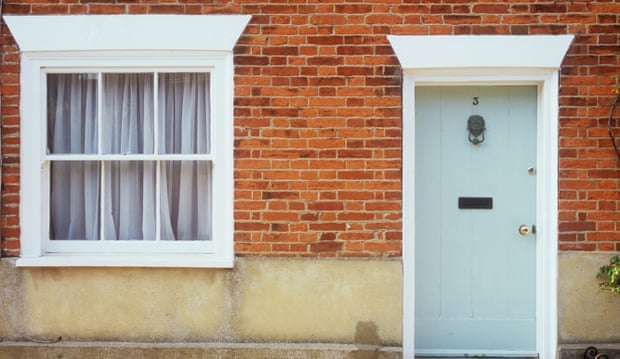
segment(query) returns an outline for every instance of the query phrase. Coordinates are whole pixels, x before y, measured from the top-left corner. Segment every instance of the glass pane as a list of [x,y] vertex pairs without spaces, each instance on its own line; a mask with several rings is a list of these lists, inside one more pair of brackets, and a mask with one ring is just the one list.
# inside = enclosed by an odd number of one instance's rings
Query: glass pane
[[143,162],[137,161],[129,161],[125,162],[104,162],[103,172],[104,222],[104,240],[156,240],[155,219],[155,209],[156,163],[152,161]]
[[55,154],[75,153],[80,154],[97,152],[97,74],[47,74],[47,142],[48,152]]
[[154,113],[153,74],[104,74],[103,79],[102,138],[103,154],[141,154],[154,152],[154,133],[153,129]]
[[212,180],[210,163],[205,161],[194,162],[190,161],[170,161],[162,163],[161,170],[161,240],[211,240],[211,213],[212,209],[211,202],[211,184]]
[[99,240],[99,212],[100,204],[99,187],[100,183],[99,178],[100,168],[98,162],[72,162],[64,161],[51,163],[50,224],[50,240]]
[[210,122],[210,84],[209,73],[161,73],[159,77],[158,95],[159,103],[158,113],[159,119],[159,152],[169,154],[175,153],[192,154],[206,154],[210,152],[209,126]]

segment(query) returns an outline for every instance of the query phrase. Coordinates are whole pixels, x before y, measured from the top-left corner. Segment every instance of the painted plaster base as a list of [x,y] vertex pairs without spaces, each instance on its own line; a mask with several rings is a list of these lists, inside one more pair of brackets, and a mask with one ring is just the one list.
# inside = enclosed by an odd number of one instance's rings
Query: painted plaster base
[[590,344],[611,343],[620,343],[620,295],[605,293],[599,293],[598,286],[598,281],[595,277],[601,265],[607,264],[613,253],[560,253],[559,258],[558,312],[559,344],[584,344],[584,348]]
[[240,258],[233,269],[49,268],[15,268],[14,260],[3,258],[0,262],[0,294],[3,300],[6,319],[0,320],[0,334],[6,340],[23,340],[25,336],[40,338],[63,338],[64,342],[91,341],[177,343],[205,342],[224,343],[262,342],[267,343],[333,343],[380,346],[400,346],[402,314],[402,269],[400,260],[328,260]]
[[[328,260],[239,258],[233,270],[215,269],[34,268],[15,268],[14,259],[3,258],[0,262],[0,298],[3,302],[0,323],[0,350],[5,357],[21,357],[9,353],[32,353],[43,348],[45,353],[58,353],[67,358],[75,357],[86,347],[94,353],[128,353],[119,350],[123,342],[147,343],[130,345],[133,357],[157,357],[155,353],[169,353],[177,344],[188,350],[178,352],[199,357],[207,350],[220,356],[243,358],[246,352],[257,354],[249,346],[264,353],[264,357],[292,357],[333,358],[351,358],[350,353],[393,355],[384,348],[400,347],[402,331],[402,269],[400,260]],[[620,296],[598,292],[596,273],[599,267],[607,262],[611,254],[563,253],[559,255],[559,357],[573,358],[590,345],[620,348],[620,314]],[[63,341],[52,346],[23,345],[26,336],[42,339],[62,337]],[[275,342],[284,345],[319,345],[311,348],[271,347]],[[82,344],[104,341],[110,344]],[[156,343],[168,343],[159,349]],[[336,349],[324,346],[341,345]]]

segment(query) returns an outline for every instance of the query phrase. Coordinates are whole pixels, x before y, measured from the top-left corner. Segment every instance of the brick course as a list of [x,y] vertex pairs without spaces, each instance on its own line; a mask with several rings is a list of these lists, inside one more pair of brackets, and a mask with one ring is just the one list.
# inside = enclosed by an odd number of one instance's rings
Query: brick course
[[[512,0],[507,2],[450,0],[420,0],[412,3],[402,0],[349,1],[339,0],[63,0],[5,0],[3,8],[4,14],[181,14],[238,13],[254,15],[235,49],[235,251],[240,256],[401,256],[402,203],[401,198],[401,69],[385,36],[390,34],[575,34],[575,40],[562,66],[560,93],[560,152],[559,185],[560,251],[603,251],[620,250],[618,161],[608,138],[606,128],[615,80],[611,76],[620,73],[618,63],[620,52],[620,5],[612,1],[560,1]],[[2,203],[0,220],[3,256],[19,254],[18,204],[19,200],[19,68],[17,48],[4,24],[0,41],[2,56],[0,75],[2,102]]]

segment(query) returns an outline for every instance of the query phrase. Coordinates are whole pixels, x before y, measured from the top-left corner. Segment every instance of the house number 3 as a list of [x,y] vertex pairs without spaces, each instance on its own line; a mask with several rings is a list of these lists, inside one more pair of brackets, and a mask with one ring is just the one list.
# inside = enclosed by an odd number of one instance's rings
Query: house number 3
[[473,104],[475,106],[479,104],[479,97],[473,97],[472,105]]

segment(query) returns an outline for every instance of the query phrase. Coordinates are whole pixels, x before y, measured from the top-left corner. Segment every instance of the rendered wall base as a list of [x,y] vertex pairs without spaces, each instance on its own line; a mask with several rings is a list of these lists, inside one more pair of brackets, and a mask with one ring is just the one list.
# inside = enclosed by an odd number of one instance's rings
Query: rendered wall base
[[[3,314],[0,323],[1,353],[3,358],[17,352],[28,353],[42,349],[69,357],[85,346],[94,352],[123,353],[122,342],[179,344],[199,357],[206,350],[242,358],[245,351],[260,350],[267,354],[291,350],[302,358],[322,352],[315,357],[351,358],[352,353],[373,353],[394,354],[389,348],[400,347],[402,331],[402,268],[400,260],[343,260],[239,258],[234,269],[40,268],[16,268],[14,259],[2,258],[0,262],[0,296]],[[558,330],[560,358],[582,357],[587,346],[613,346],[620,341],[620,296],[598,292],[596,274],[599,267],[607,262],[612,254],[572,252],[559,254]],[[7,342],[24,342],[25,336],[45,339],[63,337],[63,342],[50,346],[12,344]],[[177,348],[135,345],[130,350],[152,356],[150,350],[163,353]],[[320,347],[282,349],[282,345],[307,345]],[[103,342],[112,344],[78,344],[85,342]],[[370,344],[370,352],[357,349]],[[344,345],[327,350],[325,345]],[[285,343],[274,349],[270,343]],[[197,348],[185,343],[201,343]]]
[[620,295],[607,293],[599,293],[596,275],[601,265],[609,264],[609,258],[616,253],[600,253],[573,252],[559,254],[559,281],[558,290],[559,344],[578,344],[584,349],[591,345],[606,343],[620,343]]
[[598,289],[598,281],[595,277],[601,265],[608,264],[610,257],[616,253],[599,253],[574,252],[559,254],[559,290],[558,294],[559,322],[559,342],[558,359],[583,359],[586,348],[593,346],[597,348],[600,353],[607,354],[609,359],[616,359],[620,357],[620,295],[605,293],[600,293]]
[[243,359],[268,358],[316,359],[401,359],[400,348],[377,348],[366,346],[317,344],[313,345],[301,345],[279,344],[270,345],[252,344],[223,345],[209,344],[142,344],[120,343],[62,343],[50,345],[40,345],[24,343],[0,343],[0,356],[4,359],[45,358],[81,359],[85,358],[94,359],[164,359],[177,358],[190,359],[194,358]]
[[[23,341],[26,336],[42,339],[63,337],[63,343],[94,341],[166,343],[326,343],[356,345],[370,345],[374,348],[400,346],[402,329],[402,268],[400,260],[343,260],[239,258],[233,269],[47,268],[16,268],[13,259],[3,258],[0,262],[0,296],[4,315],[0,322],[0,336],[5,341]],[[26,350],[38,350],[31,346]],[[4,349],[15,348],[5,345]]]

